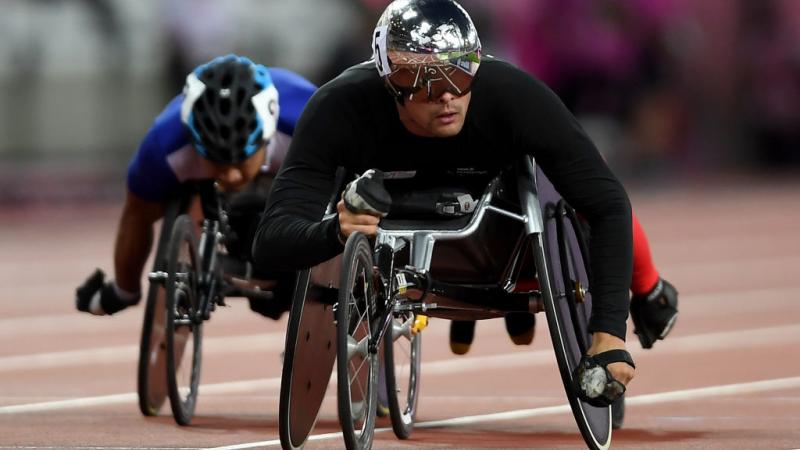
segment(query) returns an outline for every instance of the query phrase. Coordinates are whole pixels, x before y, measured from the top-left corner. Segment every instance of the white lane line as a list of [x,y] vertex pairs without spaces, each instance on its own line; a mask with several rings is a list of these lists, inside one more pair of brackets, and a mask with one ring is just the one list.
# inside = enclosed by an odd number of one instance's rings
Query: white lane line
[[[787,342],[800,334],[800,324],[781,326],[684,336],[675,336],[661,343],[660,358],[666,354],[691,353],[701,350],[710,350],[730,348],[742,349]],[[538,350],[534,351],[479,356],[424,362],[423,374],[428,376],[470,372],[478,370],[505,369],[553,364],[553,355],[551,350]],[[39,412],[93,406],[135,402],[137,398],[135,393],[100,396],[5,406],[0,407],[0,414],[27,412]],[[256,389],[280,389],[280,377],[271,378],[201,385],[200,392],[204,394],[246,392]],[[642,350],[631,350],[635,358],[648,355]],[[335,383],[335,377],[331,378],[331,384]],[[254,338],[246,336],[235,339]],[[257,348],[263,349],[263,344]]]
[[[105,446],[101,447],[91,446],[80,446],[76,447],[72,446],[67,447],[59,446],[0,446],[0,449],[5,450],[19,449],[20,450],[55,450],[68,448],[71,450],[142,450],[142,447],[111,447]],[[197,450],[197,447],[147,447],[147,450]]]
[[[137,361],[139,350],[139,345],[122,346],[104,347],[80,350],[0,357],[0,372],[18,370],[50,369],[56,367],[76,366],[94,363],[125,362]],[[285,343],[285,332],[274,332],[272,333],[250,334],[246,335],[208,338],[203,339],[203,352],[216,353],[236,353],[282,349]]]
[[[626,405],[647,405],[677,401],[690,400],[721,395],[751,393],[795,388],[800,386],[800,377],[793,377],[744,383],[715,386],[642,395],[626,398]],[[570,411],[569,403],[560,405],[528,409],[515,410],[489,414],[458,417],[447,419],[415,423],[415,428],[435,428],[460,426],[497,421],[514,420],[566,413]],[[281,445],[279,439],[256,442],[209,448],[208,450],[239,450],[277,446]],[[309,441],[314,441],[334,439],[341,437],[341,432],[336,432],[309,436]],[[392,428],[378,428],[375,433],[389,432]]]
[[[5,414],[41,412],[95,406],[131,403],[136,403],[138,399],[137,393],[126,393],[101,396],[70,399],[35,403],[5,406],[0,407],[0,415]],[[261,389],[278,389],[280,385],[280,376],[271,378],[201,385],[200,392],[206,394],[226,394],[244,392],[250,392]]]

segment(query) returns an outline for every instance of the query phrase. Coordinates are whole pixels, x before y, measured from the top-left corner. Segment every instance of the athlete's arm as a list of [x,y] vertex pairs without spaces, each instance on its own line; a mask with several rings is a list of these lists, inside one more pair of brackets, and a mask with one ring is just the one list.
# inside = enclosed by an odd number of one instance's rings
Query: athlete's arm
[[508,118],[514,124],[515,140],[521,148],[530,150],[559,193],[589,222],[592,232],[590,249],[593,278],[593,308],[589,326],[589,331],[605,333],[617,338],[620,345],[625,339],[632,265],[632,230],[630,202],[623,186],[610,170],[591,141],[573,116],[551,90],[520,71],[504,70],[512,96],[506,95],[505,101],[510,111]]
[[114,253],[115,279],[118,286],[122,289],[129,292],[140,292],[141,276],[153,242],[153,224],[164,215],[164,207],[162,203],[147,201],[128,191],[118,227]]

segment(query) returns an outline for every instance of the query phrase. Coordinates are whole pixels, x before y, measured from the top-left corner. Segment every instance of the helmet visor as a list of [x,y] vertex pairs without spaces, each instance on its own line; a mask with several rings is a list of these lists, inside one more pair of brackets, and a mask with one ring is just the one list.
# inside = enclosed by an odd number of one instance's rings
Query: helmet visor
[[396,64],[392,66],[392,71],[386,78],[388,84],[393,91],[407,101],[417,103],[434,102],[447,92],[459,97],[465,95],[470,92],[472,83],[479,64],[479,57],[476,53],[474,59],[465,57],[433,63],[409,64]]

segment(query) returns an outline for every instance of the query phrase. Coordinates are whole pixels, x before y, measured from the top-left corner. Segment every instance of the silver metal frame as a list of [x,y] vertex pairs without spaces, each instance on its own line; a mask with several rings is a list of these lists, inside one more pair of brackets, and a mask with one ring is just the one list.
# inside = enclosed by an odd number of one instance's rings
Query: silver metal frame
[[379,227],[376,240],[376,247],[384,244],[389,246],[396,252],[410,244],[410,263],[416,269],[423,272],[429,271],[436,241],[454,240],[466,238],[473,234],[479,227],[487,212],[497,213],[524,223],[527,234],[542,233],[544,228],[541,209],[536,188],[535,162],[533,158],[525,156],[518,179],[518,186],[522,215],[491,205],[497,180],[493,181],[482,196],[467,225],[460,229],[454,230],[436,230],[432,229],[414,230],[398,230],[384,229]]

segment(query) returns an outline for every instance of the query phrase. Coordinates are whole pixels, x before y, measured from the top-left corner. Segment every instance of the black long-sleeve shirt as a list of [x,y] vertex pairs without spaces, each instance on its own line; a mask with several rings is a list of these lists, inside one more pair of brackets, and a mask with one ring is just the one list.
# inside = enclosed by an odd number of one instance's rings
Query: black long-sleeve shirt
[[384,171],[451,172],[461,167],[497,172],[525,154],[531,154],[558,191],[589,223],[592,233],[590,248],[594,303],[589,331],[603,331],[625,338],[629,286],[632,272],[632,231],[630,203],[622,185],[609,169],[593,144],[572,115],[552,91],[539,81],[508,63],[485,57],[473,81],[471,99],[463,128],[456,136],[444,138],[419,137],[408,132],[399,119],[396,105],[371,62],[356,65],[319,89],[308,103],[300,119],[285,161],[276,179],[253,245],[253,260],[267,270],[294,270],[311,267],[340,253],[344,249],[337,237],[338,218],[321,220],[334,189],[336,168],[340,166],[355,174],[374,167]]

